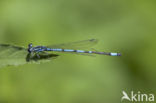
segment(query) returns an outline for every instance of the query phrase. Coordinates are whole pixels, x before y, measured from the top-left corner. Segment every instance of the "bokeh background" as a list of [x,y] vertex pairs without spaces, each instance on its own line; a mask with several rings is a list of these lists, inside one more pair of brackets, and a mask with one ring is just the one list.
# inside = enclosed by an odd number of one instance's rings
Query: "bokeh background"
[[26,47],[31,42],[36,45],[46,45],[76,41],[94,38],[98,39],[99,43],[94,48],[98,50],[109,52],[122,52],[122,57],[114,57],[99,55],[94,57],[70,54],[62,54],[57,58],[46,63],[36,64],[27,64],[19,66],[14,66],[4,67],[0,69],[0,103],[120,103],[123,90],[129,93],[132,91],[136,92],[140,91],[147,94],[149,93],[156,94],[156,67],[155,63],[156,43],[156,1],[152,0],[0,0],[0,43],[4,43]]

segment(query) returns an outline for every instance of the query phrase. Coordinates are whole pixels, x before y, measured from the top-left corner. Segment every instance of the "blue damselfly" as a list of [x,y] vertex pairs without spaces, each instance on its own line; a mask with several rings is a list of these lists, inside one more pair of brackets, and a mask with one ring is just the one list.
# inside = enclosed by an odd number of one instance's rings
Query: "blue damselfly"
[[33,47],[33,45],[31,42],[28,46],[28,52],[31,54],[37,54],[39,58],[39,56],[38,53],[43,52],[49,51],[58,52],[66,52],[70,53],[85,54],[99,54],[103,55],[116,56],[121,56],[121,53],[106,52],[92,51],[89,50],[89,51],[78,49],[83,47],[85,50],[85,48],[93,45],[97,43],[97,40],[95,39],[88,39],[90,40],[86,40],[75,42],[70,43],[62,44],[47,46],[37,46]]

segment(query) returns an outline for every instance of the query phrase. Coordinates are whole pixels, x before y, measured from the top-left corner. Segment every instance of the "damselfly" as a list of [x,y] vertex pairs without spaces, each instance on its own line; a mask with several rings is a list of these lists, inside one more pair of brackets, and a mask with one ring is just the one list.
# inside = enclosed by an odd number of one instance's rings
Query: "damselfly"
[[[97,41],[96,39],[88,39],[90,40],[85,40],[81,41],[68,43],[55,45],[47,46],[39,46],[33,47],[33,45],[31,44],[28,45],[28,48],[20,47],[22,46],[16,46],[8,44],[0,44],[0,67],[6,66],[9,65],[20,65],[28,63],[28,62],[33,63],[47,62],[48,61],[54,59],[58,56],[60,55],[56,54],[59,52],[66,53],[80,54],[85,55],[89,55],[93,56],[95,54],[107,55],[112,56],[121,56],[121,54],[119,53],[105,52],[101,52],[94,50],[91,49],[93,45],[94,45],[98,42]],[[87,49],[90,48],[89,50]]]
[[56,52],[66,52],[70,53],[85,54],[99,54],[103,55],[116,56],[121,56],[121,53],[105,52],[94,51],[82,50],[78,48],[82,48],[87,49],[85,48],[90,47],[97,43],[97,40],[95,39],[88,39],[90,40],[86,40],[75,42],[69,43],[56,45],[46,46],[36,46],[34,48],[32,43],[31,42],[28,46],[28,51],[29,53],[34,55],[35,54],[39,57],[38,53],[43,52],[51,51]]

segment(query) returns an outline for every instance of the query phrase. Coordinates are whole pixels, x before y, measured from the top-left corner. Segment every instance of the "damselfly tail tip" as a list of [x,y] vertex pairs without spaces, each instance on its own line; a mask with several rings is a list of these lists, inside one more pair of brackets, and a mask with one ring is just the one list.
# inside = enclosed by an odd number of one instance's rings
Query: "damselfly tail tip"
[[121,53],[117,53],[117,56],[121,56]]
[[121,56],[121,53],[110,53],[110,56]]

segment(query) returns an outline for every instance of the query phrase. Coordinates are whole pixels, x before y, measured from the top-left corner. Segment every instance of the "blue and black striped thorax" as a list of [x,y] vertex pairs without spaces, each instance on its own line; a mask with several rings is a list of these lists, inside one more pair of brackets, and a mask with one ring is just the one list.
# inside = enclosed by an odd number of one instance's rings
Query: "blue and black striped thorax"
[[33,47],[32,43],[28,45],[28,51],[29,53],[36,52],[41,52],[46,51],[47,48],[44,46],[39,46]]

